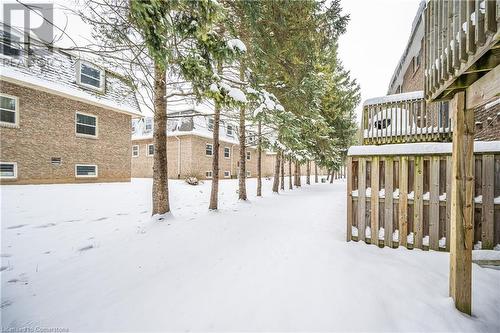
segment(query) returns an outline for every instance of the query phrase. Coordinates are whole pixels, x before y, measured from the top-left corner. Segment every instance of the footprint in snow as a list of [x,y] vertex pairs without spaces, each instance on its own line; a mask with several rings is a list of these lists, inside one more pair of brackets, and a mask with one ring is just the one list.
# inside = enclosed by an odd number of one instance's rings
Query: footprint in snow
[[81,219],[72,219],[64,221],[65,223],[69,223],[81,221]]
[[28,225],[29,224],[19,224],[21,225],[16,225],[8,227],[6,228],[9,229],[16,229],[21,228]]
[[52,227],[58,225],[55,223],[49,223],[45,224],[36,226],[36,228],[47,228]]
[[4,257],[5,258],[13,256],[12,255],[8,253],[2,253],[1,255],[0,253],[0,257]]
[[1,303],[0,308],[2,308],[2,309],[7,307],[13,304],[13,302],[9,300],[3,300]]
[[120,216],[125,216],[129,214],[127,213],[118,213],[115,215]]
[[86,246],[85,246],[81,248],[78,249],[79,252],[82,252],[87,251],[94,248],[94,245],[88,245]]
[[8,266],[1,266],[0,269],[0,271],[3,271],[8,269]]
[[141,210],[140,214],[144,214],[149,212],[146,210],[142,211]]
[[102,221],[108,219],[108,217],[103,217],[99,218],[92,221]]

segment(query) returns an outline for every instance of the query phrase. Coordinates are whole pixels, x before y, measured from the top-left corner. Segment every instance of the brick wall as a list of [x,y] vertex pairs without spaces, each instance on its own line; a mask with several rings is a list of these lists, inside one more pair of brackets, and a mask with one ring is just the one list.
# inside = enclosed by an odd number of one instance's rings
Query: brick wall
[[[130,130],[131,116],[44,92],[0,80],[0,92],[18,97],[19,101],[19,124],[17,128],[0,127],[1,146],[0,151],[0,161],[5,162],[17,162],[18,174],[17,180],[1,179],[2,184],[12,183],[19,184],[54,183],[129,181],[131,173]],[[75,115],[77,111],[97,116],[98,120],[98,138],[88,138],[78,137],[75,133]],[[75,164],[96,164],[98,168],[98,178],[75,178]],[[61,157],[61,165],[56,166],[51,163],[51,157]]]
[[474,112],[474,116],[476,124],[475,129],[475,140],[486,141],[491,141],[500,140],[500,103],[488,108],[484,106],[477,108]]

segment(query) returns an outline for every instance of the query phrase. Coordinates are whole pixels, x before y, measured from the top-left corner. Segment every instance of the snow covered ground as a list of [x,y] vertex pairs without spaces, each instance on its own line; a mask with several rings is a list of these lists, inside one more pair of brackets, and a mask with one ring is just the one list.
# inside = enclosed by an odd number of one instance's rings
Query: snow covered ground
[[500,331],[500,271],[473,266],[473,318],[457,312],[448,296],[448,254],[440,252],[381,248],[353,242],[345,243],[345,183],[317,184],[276,195],[271,194],[271,180],[264,181],[264,198],[255,198],[255,179],[248,182],[250,203],[237,202],[237,181],[222,181],[220,189],[221,207],[219,212],[207,212],[210,182],[193,188],[181,181],[171,181],[171,201],[174,217],[165,222],[155,223],[150,222],[150,180],[134,179],[131,183],[23,186],[1,186],[1,303],[2,327],[57,327],[80,331],[243,331]]

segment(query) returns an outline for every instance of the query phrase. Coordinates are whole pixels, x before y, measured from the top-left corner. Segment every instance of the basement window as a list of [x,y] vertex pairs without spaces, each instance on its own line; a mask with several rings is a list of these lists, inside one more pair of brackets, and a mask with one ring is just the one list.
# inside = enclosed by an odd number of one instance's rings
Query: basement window
[[206,178],[211,179],[212,177],[212,171],[206,171]]
[[82,164],[79,164],[75,165],[75,173],[76,177],[83,177],[81,178],[90,177],[97,177],[98,175],[98,170],[97,165]]
[[246,172],[246,177],[251,177],[251,172],[249,171]]
[[230,178],[231,176],[231,175],[230,171],[224,171],[224,178]]
[[3,179],[16,179],[17,177],[17,163],[15,162],[0,162],[0,178]]
[[17,126],[19,121],[18,102],[18,97],[2,94],[0,94],[0,124],[8,126]]

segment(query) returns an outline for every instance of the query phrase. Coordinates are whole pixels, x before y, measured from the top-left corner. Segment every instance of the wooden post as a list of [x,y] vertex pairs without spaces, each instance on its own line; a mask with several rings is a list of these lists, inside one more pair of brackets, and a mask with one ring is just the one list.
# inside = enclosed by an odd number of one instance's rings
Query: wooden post
[[408,156],[402,156],[400,160],[400,174],[399,172],[400,179],[399,183],[400,187],[399,200],[399,245],[407,247],[408,218]]
[[452,161],[453,171],[452,175],[450,247],[450,273],[449,292],[455,303],[456,308],[464,313],[471,314],[471,282],[474,210],[473,205],[474,179],[474,170],[473,141],[474,121],[473,110],[465,110],[465,92],[460,92],[455,94],[451,104],[451,109],[453,113],[453,138]]
[[385,179],[385,187],[384,222],[384,240],[385,246],[388,246],[392,248],[393,221],[393,161],[392,157],[386,157],[385,162],[384,171],[385,169],[384,181]]
[[379,244],[379,239],[378,235],[379,229],[379,157],[375,155],[372,159],[371,166],[371,212],[370,216],[371,226],[371,244],[378,246]]
[[[347,179],[347,222],[346,239],[348,242],[351,241],[352,235],[352,227],[353,213],[352,208],[353,210],[352,199],[352,157],[347,157],[347,170],[348,174]],[[359,232],[358,230],[358,234],[359,236]]]

